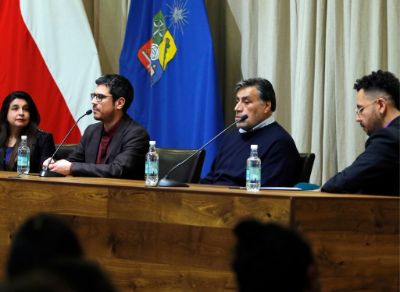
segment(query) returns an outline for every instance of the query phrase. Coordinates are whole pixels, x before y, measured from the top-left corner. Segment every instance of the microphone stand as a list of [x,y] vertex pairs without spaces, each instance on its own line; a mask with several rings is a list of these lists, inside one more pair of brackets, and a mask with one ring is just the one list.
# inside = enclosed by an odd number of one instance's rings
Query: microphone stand
[[85,112],[85,114],[78,118],[78,119],[68,132],[64,138],[58,146],[52,155],[47,164],[45,168],[40,172],[39,176],[42,177],[65,177],[65,175],[55,172],[52,171],[48,169],[50,164],[53,159],[55,155],[63,144],[64,144],[65,141],[69,136],[72,131],[77,125],[80,120],[87,115],[90,115],[92,112],[92,110],[89,110]]
[[168,179],[169,176],[173,171],[196,155],[197,155],[207,146],[231,128],[238,123],[243,121],[247,119],[248,117],[247,115],[243,115],[239,120],[235,121],[205,144],[185,159],[176,165],[168,171],[166,175],[164,175],[162,179],[158,182],[157,186],[162,187],[188,187],[188,184]]

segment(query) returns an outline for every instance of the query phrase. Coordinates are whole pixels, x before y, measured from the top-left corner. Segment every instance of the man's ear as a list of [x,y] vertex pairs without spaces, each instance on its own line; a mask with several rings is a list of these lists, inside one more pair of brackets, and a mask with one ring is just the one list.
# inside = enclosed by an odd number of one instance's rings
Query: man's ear
[[119,97],[115,103],[115,107],[120,110],[122,110],[125,104],[125,98],[123,97]]
[[378,97],[377,100],[377,102],[379,106],[379,111],[382,115],[383,114],[387,111],[388,105],[389,100],[388,102],[388,100],[382,97]]
[[271,112],[271,101],[265,101],[264,112],[264,113],[268,113]]

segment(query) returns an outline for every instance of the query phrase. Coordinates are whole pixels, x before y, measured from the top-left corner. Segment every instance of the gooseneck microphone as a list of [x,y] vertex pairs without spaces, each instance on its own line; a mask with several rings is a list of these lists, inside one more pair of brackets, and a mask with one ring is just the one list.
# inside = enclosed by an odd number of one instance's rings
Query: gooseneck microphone
[[163,177],[160,181],[159,181],[157,186],[162,187],[187,187],[189,186],[185,183],[176,181],[168,179],[169,175],[179,167],[196,155],[197,155],[207,146],[212,142],[231,128],[238,123],[243,121],[247,119],[248,115],[244,114],[246,115],[241,116],[240,119],[239,119],[231,124],[219,133],[193,153],[182,161],[170,169]]
[[50,164],[54,157],[71,133],[73,129],[77,126],[78,122],[84,117],[91,114],[92,112],[92,110],[87,110],[83,115],[79,117],[72,127],[70,129],[63,139],[54,152],[51,157],[44,169],[40,172],[39,176],[42,177],[64,177],[64,175],[59,173],[48,170]]

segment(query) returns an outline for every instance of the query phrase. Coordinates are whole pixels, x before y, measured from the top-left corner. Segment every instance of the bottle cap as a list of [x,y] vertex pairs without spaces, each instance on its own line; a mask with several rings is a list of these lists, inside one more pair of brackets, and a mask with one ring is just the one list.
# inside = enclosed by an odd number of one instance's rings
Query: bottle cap
[[156,145],[156,141],[149,141],[149,145],[153,146]]
[[27,136],[26,135],[22,135],[21,138],[21,140],[27,140]]
[[251,150],[257,150],[258,149],[258,145],[251,145]]

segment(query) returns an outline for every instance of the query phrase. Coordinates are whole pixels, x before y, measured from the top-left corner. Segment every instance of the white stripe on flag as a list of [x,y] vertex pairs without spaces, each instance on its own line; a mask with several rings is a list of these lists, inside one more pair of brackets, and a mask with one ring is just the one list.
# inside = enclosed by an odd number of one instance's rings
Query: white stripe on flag
[[[95,88],[95,79],[99,77],[101,73],[98,54],[84,8],[81,0],[20,0],[22,16],[46,63],[48,68],[63,96],[73,117],[76,119],[91,107],[89,95]],[[86,127],[95,121],[91,116],[84,119],[80,122],[79,127],[82,135]]]

